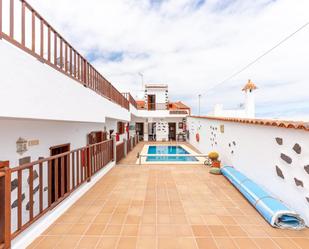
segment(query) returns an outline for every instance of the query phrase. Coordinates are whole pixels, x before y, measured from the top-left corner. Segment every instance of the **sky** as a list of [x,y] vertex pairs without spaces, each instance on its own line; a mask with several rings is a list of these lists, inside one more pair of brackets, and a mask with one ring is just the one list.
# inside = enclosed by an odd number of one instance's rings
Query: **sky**
[[309,21],[309,0],[86,0],[28,0],[31,4],[37,10],[76,48],[121,92],[131,91],[134,97],[141,94],[142,82],[139,73],[144,74],[144,83],[164,83],[169,85],[170,98],[173,102],[180,100],[192,107],[194,114],[198,111],[198,95],[201,94],[201,114],[208,114],[216,104],[223,104],[226,109],[239,107],[244,101],[244,93],[240,90],[250,78],[258,87],[256,94],[256,111],[258,117],[304,119],[309,117],[309,25],[305,28],[245,71],[216,87],[221,82],[265,52],[287,36]]

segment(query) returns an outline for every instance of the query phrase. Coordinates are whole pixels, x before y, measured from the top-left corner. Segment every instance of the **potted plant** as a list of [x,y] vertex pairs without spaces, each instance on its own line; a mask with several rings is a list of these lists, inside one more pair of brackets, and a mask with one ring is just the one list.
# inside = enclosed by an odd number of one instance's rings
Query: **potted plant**
[[219,154],[217,152],[213,151],[214,152],[210,152],[208,155],[209,158],[212,162],[212,167],[216,168],[220,168],[221,164],[221,162],[217,159],[219,158]]

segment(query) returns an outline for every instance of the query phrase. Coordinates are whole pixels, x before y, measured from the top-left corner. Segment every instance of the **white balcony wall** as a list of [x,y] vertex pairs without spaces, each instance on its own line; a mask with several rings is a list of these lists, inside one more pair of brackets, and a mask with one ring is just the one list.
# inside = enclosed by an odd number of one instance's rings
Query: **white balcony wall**
[[[223,165],[231,165],[242,172],[265,189],[272,195],[281,200],[291,208],[296,211],[306,220],[306,224],[309,225],[309,172],[305,170],[309,164],[309,132],[301,130],[282,128],[269,126],[237,123],[238,122],[228,122],[200,118],[188,117],[188,127],[190,134],[190,143],[203,153],[208,153],[211,151],[218,151]],[[281,158],[283,154],[287,156],[293,161],[290,164]],[[282,171],[284,179],[278,176],[276,166]],[[200,141],[196,142],[196,135],[198,132],[200,136]],[[302,182],[302,185],[296,185],[295,179]],[[299,144],[300,150],[294,150]],[[282,145],[279,144],[282,138]]]
[[112,102],[80,84],[76,81],[63,74],[3,40],[0,40],[0,107],[0,117],[28,118],[37,119],[72,121],[85,122],[105,122],[105,118],[107,117],[129,121],[130,117],[129,111]]

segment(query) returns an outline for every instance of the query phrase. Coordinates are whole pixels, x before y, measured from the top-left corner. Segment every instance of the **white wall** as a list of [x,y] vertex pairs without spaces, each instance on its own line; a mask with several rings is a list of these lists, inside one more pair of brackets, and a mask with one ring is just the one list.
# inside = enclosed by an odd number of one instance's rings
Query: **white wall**
[[[11,168],[19,165],[19,159],[24,157],[31,156],[31,161],[35,161],[40,157],[46,157],[50,156],[50,152],[49,148],[52,146],[68,143],[71,145],[71,150],[86,146],[87,142],[87,134],[94,131],[104,130],[105,124],[99,123],[65,122],[61,121],[31,120],[19,119],[8,119],[0,118],[0,160],[9,160]],[[29,201],[29,185],[27,182],[29,175],[29,170],[24,170],[22,174],[22,194],[25,194],[25,198],[22,203],[22,217],[23,223],[27,222],[29,218],[29,211],[26,210],[26,206]],[[21,155],[16,152],[16,142],[19,137],[29,140],[39,140],[39,145],[28,147],[28,151]],[[12,231],[15,231],[17,222],[17,209],[16,207],[12,209]],[[47,165],[43,164],[43,188],[47,187],[48,183],[47,178]],[[34,214],[37,214],[39,210],[38,202],[39,198],[38,191],[34,195]],[[43,191],[43,204],[45,208],[47,205],[48,191]],[[11,196],[12,202],[16,201],[17,195],[17,189],[14,189]],[[34,181],[34,189],[39,185],[38,177]],[[17,178],[16,172],[12,174],[12,181]],[[34,166],[35,171],[39,172],[38,165]]]
[[[156,103],[166,103],[168,100],[168,94],[166,97],[166,90],[168,90],[168,88],[146,88],[147,92],[146,91],[147,95],[155,95],[156,97],[155,96],[156,100],[155,98]],[[147,97],[145,100],[147,101]]]
[[[0,160],[9,160],[11,166],[18,166],[18,160],[24,157],[31,156],[32,161],[36,160],[40,157],[45,157],[49,156],[49,149],[51,146],[63,144],[67,143],[71,143],[71,150],[86,146],[87,142],[87,134],[94,131],[104,130],[105,124],[103,123],[94,123],[72,122],[56,121],[16,119],[8,119],[0,118]],[[22,155],[19,155],[16,151],[16,142],[20,136],[21,137],[27,140],[39,140],[39,145],[28,147],[28,151]]]
[[30,118],[37,119],[62,120],[70,121],[91,122],[104,122],[106,117],[109,117],[129,121],[130,114],[127,110],[99,95],[93,91],[84,87],[76,81],[61,73],[47,65],[42,63],[33,57],[3,40],[0,40],[0,73],[1,77],[0,92],[0,117]]
[[[219,121],[202,118],[198,118],[188,117],[188,128],[190,132],[190,143],[203,153],[207,153],[213,150],[218,151],[223,165],[231,165],[242,172],[267,190],[271,194],[285,203],[300,214],[306,221],[309,225],[309,203],[306,199],[309,195],[309,174],[305,171],[304,167],[309,164],[309,132],[300,130],[258,125]],[[281,153],[285,154],[293,160],[291,164],[286,163],[281,157]],[[297,153],[292,149],[297,142],[301,147],[301,154]],[[276,165],[280,168],[284,176],[284,180],[276,174]],[[302,181],[305,187],[296,186],[294,178]],[[195,136],[197,132],[200,134],[200,142],[197,142]],[[283,142],[282,146],[277,143],[276,138],[281,138]],[[224,133],[220,132],[220,125],[224,125]]]
[[[173,117],[169,116],[165,117],[154,117],[154,116],[146,118],[133,116],[131,120],[131,123],[142,122],[144,123],[144,140],[147,141],[148,141],[148,124],[146,121],[147,118],[148,120],[148,122],[151,123],[157,123],[156,125],[156,129],[158,129],[158,123],[160,127],[159,129],[161,130],[158,134],[158,131],[156,131],[158,141],[162,141],[163,139],[168,140],[168,138],[168,125],[166,130],[167,132],[165,135],[162,129],[162,125],[164,125],[164,123],[173,122],[177,123],[176,124],[176,134],[183,132],[183,129],[179,129],[179,128],[178,124],[183,121],[184,116],[182,115],[180,118],[179,116]],[[145,111],[150,113],[152,112],[150,111]]]

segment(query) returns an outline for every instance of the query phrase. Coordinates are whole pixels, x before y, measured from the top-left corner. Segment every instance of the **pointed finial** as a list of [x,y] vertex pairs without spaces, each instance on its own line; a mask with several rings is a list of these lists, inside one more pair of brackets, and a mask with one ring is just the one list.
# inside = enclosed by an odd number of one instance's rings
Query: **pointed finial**
[[250,91],[258,89],[257,88],[257,86],[249,79],[247,83],[243,88],[242,91],[248,91],[249,90]]

